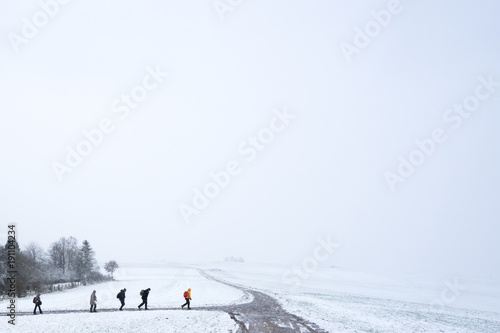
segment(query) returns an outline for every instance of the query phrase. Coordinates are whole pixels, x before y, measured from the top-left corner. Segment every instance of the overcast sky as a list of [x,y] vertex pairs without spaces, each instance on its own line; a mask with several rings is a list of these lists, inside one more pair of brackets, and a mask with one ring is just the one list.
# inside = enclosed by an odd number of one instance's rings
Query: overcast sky
[[[495,1],[393,1],[259,0],[120,1],[72,0],[65,4],[42,0],[46,13],[37,0],[0,2],[0,103],[0,220],[4,239],[8,223],[16,223],[21,247],[34,240],[45,248],[63,236],[89,240],[101,261],[134,262],[160,260],[185,262],[222,260],[227,256],[241,256],[248,261],[296,264],[313,255],[319,239],[330,237],[341,246],[321,264],[364,269],[499,278],[500,160],[498,125],[500,121],[499,4]],[[211,178],[217,173],[219,185]]]

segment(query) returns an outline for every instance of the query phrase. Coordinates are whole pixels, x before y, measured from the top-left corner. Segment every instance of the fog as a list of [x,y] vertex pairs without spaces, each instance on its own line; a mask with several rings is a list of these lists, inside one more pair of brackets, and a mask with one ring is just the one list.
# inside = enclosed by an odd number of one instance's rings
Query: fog
[[5,240],[8,224],[16,223],[21,248],[33,240],[45,248],[61,237],[73,236],[91,243],[99,261],[137,262],[154,261],[183,262],[217,261],[229,256],[243,257],[246,261],[298,265],[325,241],[338,245],[320,265],[386,272],[404,272],[463,277],[500,278],[498,262],[500,225],[500,156],[498,126],[500,121],[499,4],[494,1],[399,1],[194,1],[31,1],[3,1],[0,6],[0,97],[0,233]]

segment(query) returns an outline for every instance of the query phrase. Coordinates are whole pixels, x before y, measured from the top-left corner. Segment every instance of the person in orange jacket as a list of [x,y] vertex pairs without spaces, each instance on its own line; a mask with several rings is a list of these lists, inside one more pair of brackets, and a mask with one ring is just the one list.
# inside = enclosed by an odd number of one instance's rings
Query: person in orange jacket
[[188,310],[192,309],[190,308],[191,292],[191,288],[190,288],[185,292],[184,293],[184,297],[186,301],[187,302],[180,307],[183,308],[187,305],[188,306]]

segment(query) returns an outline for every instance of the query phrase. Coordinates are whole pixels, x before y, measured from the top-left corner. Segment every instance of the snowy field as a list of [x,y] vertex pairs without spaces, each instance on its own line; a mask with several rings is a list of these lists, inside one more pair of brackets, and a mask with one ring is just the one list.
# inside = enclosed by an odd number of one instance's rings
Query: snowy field
[[[500,332],[500,284],[496,281],[460,280],[460,294],[443,306],[432,305],[446,286],[444,281],[427,277],[404,276],[390,277],[335,268],[318,269],[306,279],[283,279],[283,273],[290,267],[241,263],[215,263],[197,266],[215,277],[234,284],[265,292],[279,301],[284,309],[309,321],[330,332]],[[139,332],[236,332],[238,327],[228,314],[218,309],[211,311],[207,308],[195,310],[200,307],[249,303],[253,298],[241,290],[207,279],[195,268],[164,264],[124,265],[115,273],[116,281],[43,295],[43,315],[17,315],[15,327],[7,324],[7,317],[2,316],[1,332]],[[150,312],[136,310],[140,301],[139,290],[151,287],[149,302],[150,309],[164,309]],[[188,288],[192,288],[192,311],[179,310],[183,301],[182,292]],[[98,313],[92,314],[83,312],[88,311],[90,292],[97,289]],[[116,311],[120,304],[116,297],[117,292],[123,287],[127,288],[126,311]],[[34,309],[30,297],[17,301],[17,312],[30,312]],[[67,310],[82,312],[74,313],[59,313]],[[5,310],[6,302],[2,301],[0,307]]]
[[[207,279],[201,276],[196,269],[162,264],[123,265],[115,273],[115,281],[56,292],[42,295],[42,307],[43,315],[17,315],[15,327],[6,323],[8,317],[2,316],[1,332],[20,332],[138,332],[232,332],[238,327],[228,314],[220,311],[193,311],[197,307],[250,302],[253,298],[242,291]],[[166,308],[174,308],[180,310],[153,311],[140,311],[136,308],[141,302],[139,291],[147,288],[151,288],[148,304],[149,309]],[[56,311],[89,311],[90,294],[94,288],[97,292],[97,313],[50,313]],[[32,313],[33,309],[32,296],[18,300],[16,311]],[[184,303],[183,292],[189,288],[192,288],[192,311],[185,310],[181,311],[179,306]],[[121,288],[127,288],[125,309],[134,311],[118,311],[120,303],[116,296]],[[0,305],[3,310],[6,306],[7,302],[3,300]]]
[[2,329],[2,332],[37,332],[58,333],[107,332],[146,332],[157,333],[169,332],[236,332],[238,326],[226,313],[210,311],[183,311],[154,311],[130,312],[122,312],[100,313],[91,314],[83,313],[42,315],[40,316],[18,317],[18,323],[14,328],[10,324],[6,331]]
[[441,294],[447,287],[444,279],[403,275],[390,277],[335,268],[320,268],[305,279],[294,278],[290,275],[283,275],[291,266],[262,265],[230,263],[202,266],[208,269],[212,268],[211,274],[224,280],[263,291],[279,300],[286,310],[318,325],[329,332],[486,332],[500,332],[500,281],[474,280],[458,281],[460,295],[456,297],[450,289],[445,292],[446,301],[443,307],[441,302]]
[[[148,300],[148,305],[151,309],[158,308],[177,308],[184,303],[183,292],[189,288],[192,289],[193,304],[200,306],[240,303],[251,301],[250,297],[239,290],[205,279],[194,269],[173,266],[153,264],[146,265],[123,265],[115,273],[115,281],[94,285],[90,285],[73,289],[42,295],[42,311],[61,310],[89,310],[89,301],[92,290],[96,290],[97,300],[97,309],[111,309],[120,307],[120,303],[116,296],[121,289],[127,289],[124,309],[135,308],[141,303],[140,289],[152,288]],[[16,311],[25,312],[33,311],[32,297],[19,300]]]

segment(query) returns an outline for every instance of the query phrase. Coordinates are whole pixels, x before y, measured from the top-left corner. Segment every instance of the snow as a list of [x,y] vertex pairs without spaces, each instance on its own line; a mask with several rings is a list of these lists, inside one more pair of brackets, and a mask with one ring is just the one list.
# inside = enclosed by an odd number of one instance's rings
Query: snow
[[160,311],[123,312],[93,313],[82,313],[39,315],[35,316],[19,316],[16,320],[16,326],[7,325],[7,331],[2,328],[2,332],[41,332],[62,333],[103,332],[148,332],[152,333],[157,332],[236,332],[238,326],[226,313],[211,311]]
[[[148,305],[151,309],[158,308],[177,308],[185,302],[183,295],[184,291],[191,287],[192,306],[205,306],[248,302],[252,299],[240,290],[208,280],[199,274],[197,270],[192,268],[158,264],[143,264],[139,265],[124,265],[115,272],[115,281],[92,285],[41,295],[42,301],[42,311],[59,310],[90,310],[90,294],[96,289],[98,311],[103,308],[108,309],[119,308],[121,304],[116,296],[121,289],[126,288],[125,308],[135,308],[142,302],[139,294],[142,289],[151,288],[148,300]],[[31,297],[18,300],[17,311],[24,312],[32,312],[34,307]]]
[[284,273],[290,266],[267,265],[257,264],[218,263],[213,265],[203,265],[207,268],[217,268],[210,273],[224,280],[263,291],[279,300],[284,309],[316,324],[320,327],[330,332],[500,332],[500,281],[478,280],[459,281],[465,288],[454,301],[442,307],[432,307],[433,300],[440,299],[441,292],[446,285],[443,280],[425,276],[404,275],[384,276],[378,274],[333,268],[319,268],[308,277],[299,281],[300,285],[287,284],[283,278]]
[[[288,284],[282,274],[291,267],[284,266],[241,263],[212,263],[194,267],[168,264],[123,265],[115,274],[116,281],[93,285],[42,295],[44,315],[17,315],[15,327],[7,324],[8,317],[2,316],[4,323],[0,323],[0,327],[7,326],[7,332],[119,332],[123,333],[140,331],[151,332],[236,332],[238,327],[226,312],[195,308],[199,307],[247,303],[253,298],[241,290],[207,279],[199,273],[197,267],[204,269],[213,276],[231,283],[261,291],[277,299],[287,311],[303,318],[330,332],[500,332],[500,282],[492,280],[473,280],[459,281],[464,288],[459,295],[443,307],[436,308],[431,305],[434,300],[439,298],[446,285],[443,279],[422,276],[400,275],[383,275],[336,268],[319,268],[300,281],[298,286]],[[150,287],[149,307],[155,311],[140,311],[135,308],[141,301],[138,291]],[[181,294],[188,288],[192,288],[192,311],[181,310],[179,306],[185,302]],[[33,309],[32,297],[17,300],[17,311],[31,313]],[[117,311],[120,304],[115,295],[123,287],[127,288],[126,311]],[[98,299],[97,313],[89,313],[89,297],[95,288]],[[83,312],[65,313],[50,313],[65,310],[79,310]],[[6,301],[1,301],[0,307],[5,309]]]
[[[253,297],[237,289],[206,279],[196,269],[185,266],[162,264],[134,264],[132,265],[123,265],[115,273],[115,281],[81,287],[42,295],[42,315],[31,315],[34,307],[31,297],[16,300],[16,312],[29,312],[29,315],[16,315],[16,326],[7,323],[8,317],[2,316],[4,322],[0,323],[1,333],[6,326],[8,332],[76,332],[80,333],[91,332],[118,332],[122,333],[143,331],[148,332],[236,332],[238,326],[227,313],[219,311],[208,311],[196,310],[197,307],[250,302]],[[176,310],[139,311],[137,307],[141,302],[139,291],[146,288],[152,288],[148,300],[148,307],[152,310],[160,308],[172,308]],[[97,313],[84,312],[80,313],[50,313],[54,311],[76,310],[90,311],[90,295],[93,289],[97,291]],[[180,305],[184,304],[183,291],[192,288],[192,311],[181,310]],[[116,296],[121,288],[127,288],[125,311],[118,311],[120,303]],[[1,301],[0,307],[4,309],[8,301]]]

